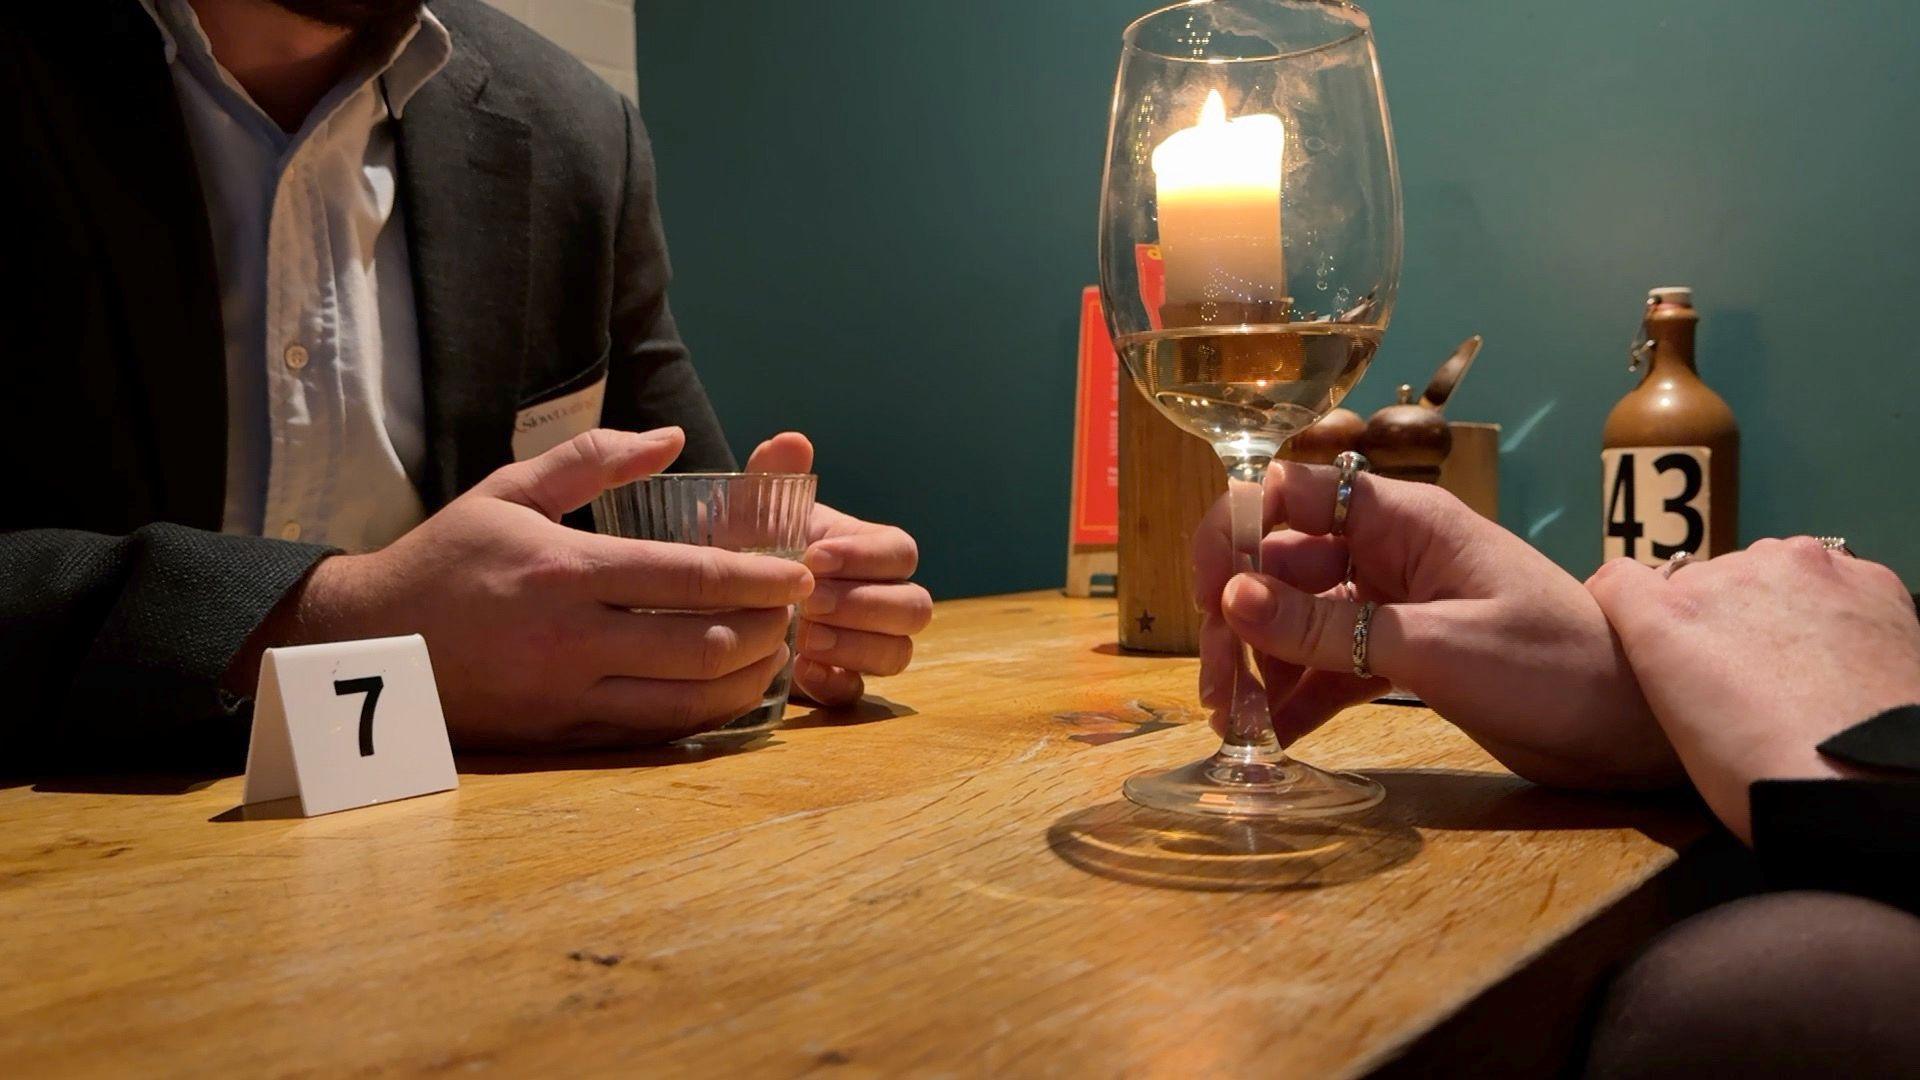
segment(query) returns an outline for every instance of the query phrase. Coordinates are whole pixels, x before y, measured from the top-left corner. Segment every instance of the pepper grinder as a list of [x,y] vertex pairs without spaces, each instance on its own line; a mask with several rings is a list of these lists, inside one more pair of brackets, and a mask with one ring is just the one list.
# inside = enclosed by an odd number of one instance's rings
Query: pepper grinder
[[1282,455],[1286,460],[1309,464],[1332,465],[1340,453],[1358,449],[1367,424],[1356,412],[1343,408],[1335,408],[1315,423],[1295,435],[1285,446]]
[[1452,448],[1453,435],[1442,409],[1479,352],[1483,339],[1478,334],[1463,341],[1436,373],[1417,402],[1410,384],[1400,385],[1396,403],[1380,409],[1368,421],[1359,444],[1376,474],[1396,479],[1438,484],[1442,468]]
[[1365,454],[1376,474],[1394,479],[1437,484],[1442,465],[1451,449],[1451,433],[1440,410],[1413,401],[1412,385],[1403,383],[1398,390],[1397,403],[1381,408],[1368,420],[1361,444],[1361,452]]

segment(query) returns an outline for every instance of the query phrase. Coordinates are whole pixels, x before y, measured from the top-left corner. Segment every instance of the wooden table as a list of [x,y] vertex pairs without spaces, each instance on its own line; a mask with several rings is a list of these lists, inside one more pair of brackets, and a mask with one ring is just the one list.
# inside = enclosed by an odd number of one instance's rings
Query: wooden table
[[1381,706],[1356,709],[1300,745],[1304,758],[1377,776],[1390,793],[1384,807],[1356,824],[1287,830],[1155,819],[1117,800],[1126,774],[1200,756],[1212,736],[1178,707],[1192,697],[1193,661],[1118,654],[1112,602],[1038,593],[943,603],[913,671],[876,687],[886,697],[850,714],[806,713],[754,748],[705,756],[674,751],[562,759],[464,759],[459,791],[315,819],[246,819],[234,777],[163,793],[126,793],[141,784],[64,782],[0,790],[0,1073],[285,1075],[399,1073],[796,1075],[800,1074],[1333,1075],[1481,1060],[1515,1066],[1565,1041],[1575,1001],[1603,967],[1674,916],[1712,862],[1703,816],[1686,801],[1623,801],[1552,794],[1517,781],[1430,712]]

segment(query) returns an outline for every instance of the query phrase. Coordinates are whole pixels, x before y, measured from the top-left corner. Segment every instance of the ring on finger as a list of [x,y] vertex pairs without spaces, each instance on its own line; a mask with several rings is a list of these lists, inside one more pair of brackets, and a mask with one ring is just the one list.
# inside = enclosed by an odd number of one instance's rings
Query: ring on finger
[[1695,560],[1694,553],[1684,550],[1674,553],[1660,569],[1662,579],[1669,579],[1681,568],[1689,564]]
[[1337,536],[1345,536],[1346,524],[1349,513],[1355,478],[1359,473],[1367,471],[1371,464],[1365,456],[1355,451],[1346,451],[1337,456],[1334,463],[1339,470],[1330,534]]
[[1838,536],[1820,536],[1815,538],[1821,547],[1827,551],[1849,557],[1856,557],[1854,552],[1849,547],[1844,537]]
[[1373,601],[1369,601],[1360,606],[1352,632],[1352,647],[1351,651],[1352,671],[1355,676],[1363,679],[1372,677],[1369,659],[1369,650],[1371,623],[1378,605]]

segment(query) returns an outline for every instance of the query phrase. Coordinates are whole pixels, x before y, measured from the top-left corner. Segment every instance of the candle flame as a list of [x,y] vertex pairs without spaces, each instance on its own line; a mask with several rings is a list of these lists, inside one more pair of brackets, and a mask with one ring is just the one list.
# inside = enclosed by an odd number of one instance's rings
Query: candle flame
[[1219,90],[1209,90],[1195,126],[1170,133],[1153,151],[1150,158],[1159,196],[1192,189],[1270,189],[1276,200],[1280,189],[1285,128],[1279,116],[1271,114],[1251,114],[1229,118],[1223,96]]
[[1224,126],[1227,121],[1226,111],[1223,98],[1218,90],[1210,90],[1201,111],[1199,124],[1202,128]]

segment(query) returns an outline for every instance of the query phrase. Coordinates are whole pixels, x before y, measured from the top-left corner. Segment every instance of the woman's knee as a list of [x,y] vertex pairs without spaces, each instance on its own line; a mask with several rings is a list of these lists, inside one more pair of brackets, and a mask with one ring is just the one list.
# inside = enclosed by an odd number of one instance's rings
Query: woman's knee
[[1834,893],[1796,892],[1750,897],[1697,915],[1660,937],[1615,980],[1604,1004],[1589,1060],[1589,1075],[1610,1078],[1713,1075],[1731,1071],[1747,1077],[1810,1075],[1912,1075],[1920,1056],[1920,1024],[1916,1024],[1913,1002],[1920,999],[1920,918],[1879,902]]

